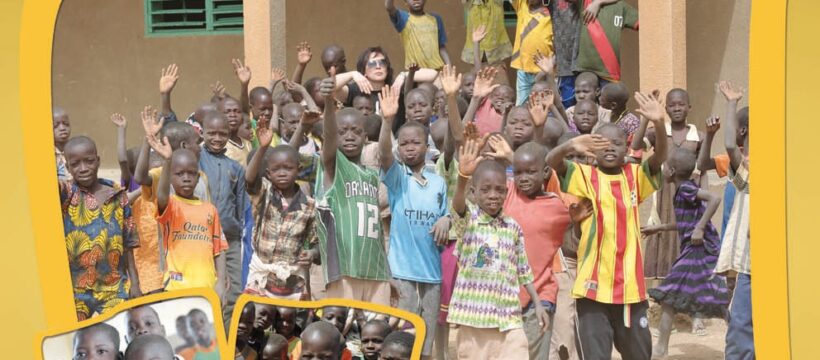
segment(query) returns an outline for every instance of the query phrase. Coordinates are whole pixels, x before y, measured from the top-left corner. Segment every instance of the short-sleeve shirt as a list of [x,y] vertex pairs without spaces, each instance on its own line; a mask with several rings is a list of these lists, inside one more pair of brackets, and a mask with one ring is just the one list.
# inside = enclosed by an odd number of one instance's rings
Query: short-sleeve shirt
[[[622,0],[616,3],[602,6],[599,11],[596,19],[586,25],[582,24],[579,40],[579,49],[575,72],[582,72],[587,71],[592,72],[604,79],[611,81],[619,81],[621,77],[620,48],[621,31],[624,27],[636,30],[639,28],[639,19],[637,10]],[[588,6],[592,0],[583,0],[584,8]]]
[[476,113],[475,118],[475,124],[481,137],[490,133],[502,131],[503,115],[496,112],[492,106],[492,102],[487,97],[482,103]]
[[557,66],[557,76],[572,76],[575,63],[578,51],[578,41],[580,30],[580,25],[581,19],[577,5],[567,0],[552,0],[549,4],[553,27],[554,39],[554,44]]
[[[569,212],[561,199],[554,193],[548,193],[530,198],[516,188],[513,180],[508,180],[508,193],[503,207],[505,214],[511,217],[521,226],[524,236],[528,240],[524,243],[530,267],[533,273],[534,279],[533,285],[540,299],[556,303],[558,285],[552,273],[553,260],[557,251],[562,245],[565,233],[570,221]],[[531,299],[526,290],[522,288],[519,295],[522,307],[527,305]]]
[[538,52],[548,57],[553,56],[553,28],[550,14],[547,7],[543,7],[535,12],[531,12],[526,0],[512,0],[512,5],[516,12],[517,17],[516,36],[513,52],[511,59],[511,67],[529,73],[536,73],[540,72],[540,68],[534,63],[533,56]]
[[422,15],[414,15],[402,9],[397,9],[396,13],[389,17],[396,30],[400,33],[403,46],[405,51],[406,66],[408,69],[410,64],[415,63],[420,67],[438,70],[443,67],[444,62],[440,54],[440,48],[446,46],[447,38],[443,22],[441,17],[437,14],[429,13]]
[[226,150],[225,155],[229,158],[239,163],[243,167],[247,166],[248,157],[253,147],[252,143],[250,141],[243,139],[239,139],[241,140],[239,144],[234,143],[232,140],[228,140],[226,146]]
[[512,53],[512,45],[509,38],[504,21],[504,13],[503,4],[504,0],[469,0],[464,3],[467,12],[466,19],[466,38],[464,47],[461,58],[466,63],[473,64],[474,60],[472,33],[478,25],[485,25],[487,33],[480,43],[480,59],[486,58],[488,63],[493,64],[509,58]]
[[749,202],[750,196],[750,178],[748,168],[741,164],[731,178],[736,191],[730,217],[723,238],[717,265],[714,272],[718,274],[739,273],[751,275],[750,242]]
[[157,213],[157,205],[155,201],[151,199],[146,199],[143,194],[132,203],[133,216],[135,224],[135,228],[140,240],[140,246],[134,249],[133,254],[141,291],[146,294],[158,290],[162,290],[164,287],[163,279],[165,273],[161,267],[159,255],[161,238],[160,233],[160,229],[156,221]]
[[562,191],[578,197],[590,199],[593,204],[593,215],[581,222],[581,237],[578,247],[578,265],[576,282],[572,290],[572,296],[576,298],[587,298],[598,302],[612,304],[628,304],[640,302],[646,299],[642,254],[641,249],[639,204],[657,190],[661,180],[661,171],[651,175],[648,162],[624,164],[621,172],[613,176],[600,171],[597,167],[566,161],[567,170],[562,182]]
[[522,310],[519,300],[519,287],[533,282],[533,275],[530,269],[524,243],[524,233],[516,221],[502,213],[495,217],[489,215],[476,206],[470,206],[464,217],[458,216],[453,221],[461,224],[464,233],[459,238],[454,254],[457,258],[459,271],[456,280],[446,322],[478,328],[497,328],[500,332],[523,327]]
[[398,161],[393,161],[392,166],[382,174],[382,179],[388,190],[391,213],[390,250],[388,254],[388,260],[393,278],[428,283],[441,283],[441,273],[440,252],[431,233],[432,227],[439,219],[447,214],[447,189],[444,179],[425,167],[422,171],[423,180],[416,178],[408,167]]
[[611,122],[620,128],[626,133],[627,137],[631,136],[637,131],[640,126],[640,118],[632,112],[625,112],[620,118],[616,119],[611,119]]
[[99,183],[107,188],[100,199],[93,193],[81,188],[74,181],[60,181],[59,186],[66,247],[69,263],[72,285],[75,291],[90,291],[96,293],[117,293],[119,298],[128,298],[129,282],[126,266],[127,262],[123,258],[124,250],[139,247],[139,241],[134,231],[134,224],[126,191],[108,179],[98,179]]
[[258,258],[267,264],[282,262],[289,264],[295,264],[301,251],[318,242],[316,231],[316,217],[317,213],[315,201],[300,190],[289,204],[284,205],[282,196],[272,185],[269,180],[263,177],[259,182],[260,189],[248,189],[249,191],[260,196],[260,201],[257,208],[252,241],[254,250]]
[[323,167],[319,161],[316,182],[316,193],[317,207],[321,221],[318,223],[319,247],[325,278],[327,283],[339,280],[344,276],[358,279],[384,281],[390,280],[390,274],[382,234],[378,197],[379,179],[376,171],[352,163],[342,152],[337,150],[336,169],[333,183],[325,189]]
[[164,211],[157,219],[163,230],[163,250],[165,254],[165,290],[172,290],[202,287],[213,288],[217,281],[217,276],[214,258],[229,247],[223,235],[217,210],[212,204],[193,199],[185,199],[172,194]]

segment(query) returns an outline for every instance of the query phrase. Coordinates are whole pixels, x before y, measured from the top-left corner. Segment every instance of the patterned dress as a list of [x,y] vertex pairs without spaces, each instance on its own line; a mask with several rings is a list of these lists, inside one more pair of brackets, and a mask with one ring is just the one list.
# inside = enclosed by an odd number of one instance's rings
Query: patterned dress
[[697,223],[704,215],[706,204],[695,197],[700,189],[694,181],[688,180],[680,185],[674,199],[674,207],[680,243],[680,254],[666,278],[660,286],[649,290],[649,295],[657,302],[672,306],[676,311],[692,315],[699,314],[705,317],[723,317],[730,300],[725,278],[714,274],[720,248],[720,236],[710,221],[704,231],[703,245],[694,245],[691,241],[692,233]]

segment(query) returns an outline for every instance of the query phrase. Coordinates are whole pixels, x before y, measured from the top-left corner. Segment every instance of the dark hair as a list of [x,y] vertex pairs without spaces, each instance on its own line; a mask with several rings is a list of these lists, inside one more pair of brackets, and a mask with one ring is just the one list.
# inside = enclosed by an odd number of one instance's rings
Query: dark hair
[[312,96],[315,91],[316,91],[322,80],[321,78],[317,77],[313,77],[309,79],[304,83],[304,86],[307,92]]
[[267,88],[259,86],[252,89],[249,93],[249,100],[250,102],[254,102],[257,97],[268,95],[266,96],[271,96],[270,92]]
[[396,133],[396,137],[404,129],[415,128],[421,130],[424,137],[422,140],[426,145],[427,143],[427,138],[429,135],[429,128],[416,121],[408,121],[401,126],[400,126],[397,132]]
[[184,122],[168,122],[160,129],[160,137],[168,137],[168,143],[174,150],[179,148],[181,142],[193,136],[199,136],[193,126]]
[[396,331],[391,333],[383,340],[383,348],[388,346],[391,344],[395,344],[412,351],[415,340],[415,335],[402,331]]
[[140,350],[147,347],[155,348],[160,347],[167,354],[173,356],[174,352],[170,344],[166,338],[162,336],[153,334],[147,334],[138,337],[131,342],[126,349],[123,358],[127,360],[133,358],[134,354]]
[[120,339],[119,332],[112,326],[108,324],[104,323],[98,323],[79,330],[75,333],[73,343],[74,341],[75,345],[79,338],[83,336],[87,333],[93,332],[100,331],[106,335],[112,342],[116,350],[119,351],[120,343]]
[[738,110],[736,114],[736,118],[738,123],[738,128],[747,128],[748,130],[749,124],[749,107],[747,106]]
[[361,73],[361,74],[365,74],[368,60],[369,61],[371,54],[376,53],[383,55],[386,63],[387,70],[385,82],[388,85],[392,85],[393,81],[393,69],[389,58],[387,53],[379,46],[368,48],[362,52],[357,61],[357,71]]
[[[382,122],[381,116],[373,114],[365,118],[365,130],[368,135],[368,140],[373,141],[378,141],[379,134],[381,130]],[[375,138],[371,138],[372,135]]]
[[277,154],[284,154],[288,156],[288,159],[292,160],[298,164],[299,164],[299,154],[297,150],[291,146],[287,144],[281,144],[266,152],[265,156],[266,164],[271,159]]
[[382,336],[385,337],[391,333],[392,329],[388,322],[384,320],[380,319],[372,319],[368,321],[365,324],[362,328],[362,330],[367,327],[370,326],[377,326],[382,330],[381,333]]

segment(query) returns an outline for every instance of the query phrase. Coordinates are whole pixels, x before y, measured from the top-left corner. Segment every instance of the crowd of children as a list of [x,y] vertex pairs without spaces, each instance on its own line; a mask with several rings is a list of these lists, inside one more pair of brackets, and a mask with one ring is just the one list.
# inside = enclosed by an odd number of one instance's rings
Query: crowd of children
[[[420,315],[427,326],[422,358],[446,359],[450,326],[458,326],[457,358],[607,359],[614,347],[628,360],[666,356],[674,313],[691,314],[697,334],[705,334],[704,318],[728,318],[727,359],[754,358],[750,318],[748,109],[736,110],[743,91],[723,81],[718,88],[729,103],[724,121],[727,156],[711,157],[711,144],[721,120],[710,118],[705,135],[686,119],[691,106],[686,89],[634,94],[638,109],[628,109],[629,87],[621,81],[619,41],[623,28],[638,29],[638,11],[621,0],[511,0],[518,19],[514,43],[506,37],[502,0],[464,0],[468,40],[460,57],[474,68],[460,75],[451,64],[442,17],[425,11],[425,0],[406,0],[407,11],[386,0],[385,9],[404,46],[406,71],[395,72],[387,53],[378,45],[364,50],[349,71],[344,49],[332,43],[320,57],[326,74],[301,81],[313,53],[308,43],[299,44],[296,70],[289,80],[282,69],[273,69],[270,86],[249,89],[252,71],[239,60],[232,62],[241,89],[234,98],[220,82],[212,86],[210,98],[183,121],[171,107],[171,94],[180,76],[176,64],[162,70],[159,86],[162,103],[159,111],[147,106],[140,115],[146,141],[131,150],[125,144],[127,119],[118,113],[111,117],[117,129],[121,184],[96,177],[101,163],[93,139],[72,136],[67,110],[55,108],[53,121],[59,185],[77,315],[80,321],[142,294],[194,287],[212,287],[221,298],[227,325],[239,293],[295,300],[342,298],[395,306]],[[388,343],[387,327],[377,321],[359,324],[361,350],[353,356],[341,349],[350,327],[328,327],[287,309],[258,304],[242,309],[237,344],[238,358],[288,358],[300,353],[326,358],[402,359],[403,334]],[[710,222],[721,200],[704,189],[706,170],[731,178],[722,235]],[[647,316],[650,299],[662,306],[660,335],[654,349]],[[638,204],[653,198],[651,222],[641,227]],[[325,317],[347,317],[346,311],[323,309]],[[516,69],[515,84],[507,82],[506,65]],[[646,279],[663,278],[662,285],[648,290]],[[732,296],[724,275],[738,279]]]

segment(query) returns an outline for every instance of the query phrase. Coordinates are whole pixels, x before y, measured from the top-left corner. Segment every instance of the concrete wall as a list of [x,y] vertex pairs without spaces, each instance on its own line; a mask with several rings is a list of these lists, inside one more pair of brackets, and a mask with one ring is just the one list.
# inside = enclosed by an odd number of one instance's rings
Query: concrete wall
[[59,12],[55,29],[52,75],[54,104],[65,108],[70,114],[73,135],[88,135],[97,141],[104,167],[116,167],[116,132],[108,117],[115,112],[123,113],[129,121],[128,147],[139,145],[143,135],[138,112],[146,105],[159,106],[158,84],[160,69],[172,63],[179,64],[180,79],[173,94],[173,107],[180,117],[186,117],[199,104],[208,100],[210,96],[209,84],[219,80],[226,84],[229,93],[237,94],[238,86],[230,60],[235,57],[243,57],[243,35],[216,35],[161,37],[145,37],[144,2],[140,0],[108,0],[104,1],[64,0]]

